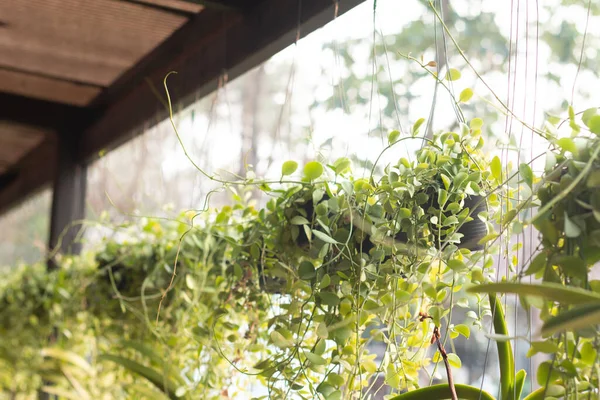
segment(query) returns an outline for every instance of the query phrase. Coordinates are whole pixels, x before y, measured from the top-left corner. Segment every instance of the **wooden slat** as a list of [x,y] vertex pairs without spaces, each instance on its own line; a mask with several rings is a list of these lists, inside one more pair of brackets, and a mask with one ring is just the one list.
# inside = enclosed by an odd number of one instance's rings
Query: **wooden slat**
[[37,128],[21,124],[4,121],[0,121],[0,165],[7,167],[14,165],[24,156],[32,150],[44,140],[45,132]]
[[183,0],[190,3],[199,4],[204,6],[208,8],[213,8],[225,10],[240,10],[249,9],[256,5],[260,1],[234,0]]
[[194,14],[200,12],[205,8],[200,4],[190,2],[183,0],[120,0],[125,1],[149,5],[168,10],[174,10]]
[[[31,110],[40,106],[39,110],[48,110],[58,105],[52,103],[41,108],[41,100],[28,105],[31,99],[21,99],[13,95],[0,94],[0,120],[7,116],[28,123],[35,119],[35,125],[59,125],[61,132],[83,132],[82,141],[74,161],[78,163],[82,159],[92,160],[100,150],[113,148],[140,131],[140,127],[147,123],[152,123],[166,116],[165,110],[145,81],[145,77],[159,88],[166,73],[172,70],[179,71],[169,82],[174,102],[184,106],[216,89],[219,77],[225,69],[231,80],[249,70],[295,41],[298,24],[302,35],[306,35],[333,19],[335,2],[328,0],[302,0],[302,15],[297,15],[299,0],[264,0],[255,8],[243,13],[229,13],[212,10],[205,10],[196,15],[153,53],[154,57],[144,60],[139,78],[121,84],[104,99],[108,103],[101,103],[104,113],[86,130],[64,128],[64,115],[70,115],[69,120],[78,124],[90,121],[94,116],[86,115],[84,110],[61,106],[57,112],[63,114],[58,118],[43,113],[37,114]],[[19,163],[19,175],[15,182],[0,192],[0,213],[6,209],[52,181],[56,167],[56,143],[45,141]],[[339,15],[365,0],[339,0]],[[0,51],[0,63],[4,60]],[[47,0],[54,3],[59,0]],[[76,0],[64,0],[68,3]],[[31,0],[36,3],[42,0]],[[101,3],[107,0],[96,0]]]
[[164,40],[188,20],[185,17],[138,4],[112,0],[16,0],[12,1],[0,1],[0,15],[5,24],[0,35],[0,66],[41,74],[51,77],[103,86],[108,86],[123,72],[134,65],[138,60]]
[[[178,71],[169,79],[169,87],[173,101],[183,107],[215,90],[222,72],[227,71],[229,79],[233,79],[262,62],[295,41],[296,29],[299,22],[301,37],[334,19],[334,2],[322,0],[302,0],[301,16],[297,14],[299,0],[265,0],[255,8],[243,14],[228,14],[212,10],[205,10],[192,19],[152,54],[145,69],[137,72],[138,83],[133,87],[124,82],[120,89],[111,93],[109,99],[103,99],[111,104],[102,117],[84,134],[82,145],[82,157],[95,157],[100,150],[112,148],[140,132],[135,130],[144,125],[167,117],[166,110],[146,81],[151,82],[162,93],[164,76],[171,71]],[[365,0],[339,0],[339,16]]]
[[91,100],[98,96],[102,89],[96,86],[92,86],[54,79],[43,76],[39,76],[27,73],[0,68],[0,92],[4,92],[51,101],[80,106],[84,106],[89,104]]

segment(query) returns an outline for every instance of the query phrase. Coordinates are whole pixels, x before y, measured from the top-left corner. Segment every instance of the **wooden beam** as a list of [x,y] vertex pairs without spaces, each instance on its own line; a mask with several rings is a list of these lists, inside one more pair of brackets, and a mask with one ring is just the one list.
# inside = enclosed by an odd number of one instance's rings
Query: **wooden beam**
[[[218,33],[226,28],[225,13],[205,10],[190,18],[190,20],[176,31],[165,41],[140,60],[135,66],[125,72],[108,88],[92,101],[91,106],[97,108],[104,108],[116,102],[127,95],[133,89],[140,86],[147,86],[147,81],[158,70],[165,71],[165,66],[173,63],[177,58],[184,57],[195,49],[210,42]],[[162,86],[162,82],[158,83]]]
[[[266,60],[295,41],[298,28],[301,37],[333,20],[335,3],[328,0],[265,0],[246,13],[229,13],[213,10],[205,10],[194,17],[137,67],[133,70],[137,80],[129,76],[97,100],[96,105],[108,104],[104,114],[84,135],[82,145],[82,157],[95,157],[100,150],[109,149],[140,133],[140,127],[157,122],[167,117],[166,109],[156,95],[157,90],[164,98],[163,79],[171,71],[178,72],[169,79],[169,89],[174,103],[183,107],[217,89],[220,76],[226,71],[229,79],[235,78]],[[365,0],[341,0],[337,3],[339,16]],[[131,79],[135,81],[133,86],[126,84]]]
[[[57,140],[47,140],[17,164],[18,176],[0,194],[0,213],[53,181],[55,176],[96,157],[101,150],[113,148],[142,131],[140,127],[151,125],[167,117],[166,111],[151,85],[163,94],[162,83],[167,72],[178,71],[168,80],[173,101],[179,106],[185,106],[217,89],[219,79],[225,70],[231,80],[263,62],[295,41],[298,27],[302,37],[334,19],[334,2],[329,0],[265,0],[246,13],[233,13],[207,9],[194,16],[168,39],[96,99],[92,110],[4,93],[0,93],[0,120],[6,119],[60,132],[82,132],[82,136],[63,166],[58,166],[58,151]],[[76,213],[81,213],[80,198],[72,193],[82,193],[84,171],[80,169],[75,176],[64,178],[65,187],[55,187],[63,193],[53,202],[57,208],[62,197]],[[69,209],[55,211],[57,220],[50,244],[56,244],[60,228],[70,217],[60,216]],[[338,16],[365,0],[339,0]]]
[[201,11],[204,7],[201,5],[193,2],[189,2],[184,0],[120,0],[126,2],[138,4],[148,7],[177,14],[186,16],[190,16]]
[[183,0],[187,2],[201,5],[207,8],[220,9],[222,10],[235,11],[247,10],[254,6],[255,6],[256,2],[245,0]]
[[55,137],[48,137],[44,142],[39,145],[19,162],[10,169],[18,176],[6,184],[0,191],[0,213],[4,212],[21,201],[45,187],[53,180],[56,169],[57,157],[57,149]]
[[83,84],[22,71],[8,69],[0,67],[0,92],[10,93],[48,101],[69,104],[77,106],[86,106],[93,99],[99,95],[102,90],[100,86]]
[[30,98],[14,94],[6,93],[0,93],[0,121],[4,120],[15,122],[40,128],[45,130],[58,131],[75,122],[79,123],[84,120],[91,120],[95,114],[93,111],[79,107],[37,99]]

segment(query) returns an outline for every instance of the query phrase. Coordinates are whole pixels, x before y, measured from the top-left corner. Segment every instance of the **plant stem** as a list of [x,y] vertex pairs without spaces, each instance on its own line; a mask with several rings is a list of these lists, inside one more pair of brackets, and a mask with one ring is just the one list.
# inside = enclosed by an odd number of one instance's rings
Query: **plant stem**
[[441,344],[439,329],[435,325],[433,333],[432,341],[435,340],[439,351],[443,359],[445,366],[447,374],[448,381],[448,385],[450,390],[452,400],[459,400],[456,392],[456,388],[454,384],[453,377],[447,354],[442,343]]
[[[500,382],[502,399],[508,399],[512,392],[513,388],[515,373],[515,365],[512,351],[512,347],[509,341],[496,341],[498,353],[500,372]],[[508,336],[509,334],[504,315],[504,311],[500,302],[496,295],[490,292],[489,297],[490,307],[493,317],[494,332],[498,335]]]

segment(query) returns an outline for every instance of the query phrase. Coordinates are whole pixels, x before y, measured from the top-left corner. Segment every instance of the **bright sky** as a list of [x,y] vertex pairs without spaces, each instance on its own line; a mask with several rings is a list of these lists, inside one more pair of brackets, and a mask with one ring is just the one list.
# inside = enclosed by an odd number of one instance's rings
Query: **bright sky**
[[[265,66],[267,73],[281,69],[293,63],[295,67],[294,84],[290,100],[293,106],[292,132],[299,136],[306,135],[306,127],[311,126],[313,143],[317,146],[334,136],[334,150],[326,156],[332,159],[350,154],[358,154],[364,159],[374,160],[383,148],[382,138],[368,136],[369,129],[377,125],[377,116],[383,100],[374,95],[370,119],[368,107],[354,107],[351,115],[336,111],[315,110],[310,113],[308,108],[314,99],[323,100],[333,92],[332,85],[343,72],[336,63],[335,53],[322,50],[323,45],[350,39],[373,39],[373,1],[368,1],[273,57]],[[538,79],[536,88],[535,69],[541,75],[549,70],[563,78],[565,82],[573,82],[576,69],[549,62],[549,49],[541,42],[539,46],[537,64],[535,56],[536,41],[535,34],[536,1],[512,2],[493,1],[479,2],[455,0],[451,4],[461,13],[469,13],[474,16],[482,11],[493,12],[503,33],[508,36],[511,28],[511,3],[513,3],[513,34],[517,29],[516,16],[519,15],[519,54],[516,69],[512,74],[511,88],[514,113],[527,122],[541,124],[544,110],[554,109],[564,98],[570,100],[572,85],[559,86]],[[193,122],[189,117],[192,107],[182,113],[178,123],[181,132],[192,153],[202,157],[202,165],[208,166],[209,171],[220,169],[236,171],[241,145],[240,133],[242,129],[239,104],[230,100],[231,96],[227,89],[219,93],[216,117],[209,118],[196,114]],[[376,29],[384,34],[398,33],[412,20],[420,18],[425,9],[418,1],[377,0]],[[400,116],[405,131],[419,118],[427,117],[431,104],[433,78],[413,87],[421,96],[411,101],[408,115]],[[560,15],[542,12],[539,17],[540,23],[558,29],[563,19],[576,21],[583,33],[586,19],[585,9],[581,7],[561,8]],[[309,145],[290,149],[282,145],[275,148],[276,157],[270,173],[271,177],[277,177],[281,163],[288,159],[301,160],[306,153],[310,159],[316,155]],[[447,92],[440,90],[434,125],[439,129],[452,123],[455,117]],[[172,175],[191,166],[179,150],[165,159],[163,165],[166,175]],[[505,73],[488,74],[485,79],[501,100],[506,101],[508,77]],[[356,49],[354,56],[357,63],[352,67],[355,73],[363,75],[370,71],[369,48],[365,45]],[[598,93],[600,82],[590,73],[581,72],[578,78],[578,88],[588,94]],[[461,70],[463,77],[454,84],[455,95],[476,81],[475,74],[463,63],[451,66]],[[531,134],[515,122],[512,126],[513,135],[524,135],[523,150],[531,149]],[[273,148],[266,132],[258,148],[259,158],[268,158]],[[475,97],[489,97],[489,92],[480,81],[474,85]],[[596,105],[576,94],[575,107],[580,110]],[[391,63],[390,74],[395,78],[406,68],[406,63]],[[600,23],[592,17],[587,31],[591,34],[600,35]],[[274,95],[275,104],[285,103],[285,92]],[[396,161],[401,154],[397,150],[387,157],[387,162]],[[210,150],[208,155],[191,144],[192,140]],[[435,57],[430,49],[423,54],[426,61]],[[381,87],[390,83],[385,77],[376,83]],[[558,0],[547,0],[544,5],[559,4]],[[537,151],[542,151],[539,146],[540,140],[533,143]],[[526,17],[530,22],[527,33],[525,27]],[[258,169],[263,171],[266,164],[259,163]],[[413,54],[418,57],[422,54],[416,48]],[[504,121],[496,128],[504,130]],[[516,163],[516,154],[509,157]],[[371,87],[361,88],[370,93]],[[389,130],[399,128],[390,124]],[[416,149],[419,143],[415,142],[412,148]],[[322,70],[327,71],[329,76],[322,74]],[[544,164],[536,164],[537,170]]]

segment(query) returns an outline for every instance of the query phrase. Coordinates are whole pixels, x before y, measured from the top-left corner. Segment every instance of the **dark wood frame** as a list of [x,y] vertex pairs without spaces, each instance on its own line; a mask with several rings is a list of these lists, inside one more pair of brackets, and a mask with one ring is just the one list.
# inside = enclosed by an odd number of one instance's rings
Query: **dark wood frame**
[[[252,2],[247,0],[185,0],[204,5],[205,9],[197,14],[96,98],[89,107],[76,107],[4,93],[0,94],[0,119],[25,123],[56,132],[28,155],[16,167],[18,172],[10,184],[0,190],[0,213],[5,211],[25,198],[53,182],[54,188],[49,245],[51,249],[60,244],[58,239],[72,222],[84,218],[85,180],[85,166],[95,159],[100,151],[109,150],[141,133],[140,126],[148,126],[167,117],[167,110],[154,93],[163,93],[163,78],[171,71],[178,71],[169,80],[169,90],[176,105],[184,107],[217,89],[219,79],[226,73],[229,80],[236,78],[291,44],[298,38],[312,32],[365,0],[261,0]],[[71,229],[59,249],[65,252],[78,251],[72,246],[74,237]]]

